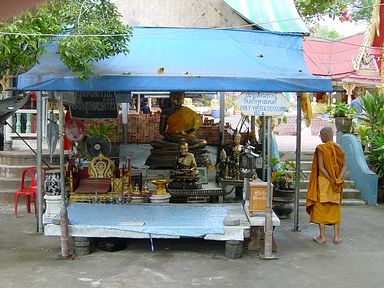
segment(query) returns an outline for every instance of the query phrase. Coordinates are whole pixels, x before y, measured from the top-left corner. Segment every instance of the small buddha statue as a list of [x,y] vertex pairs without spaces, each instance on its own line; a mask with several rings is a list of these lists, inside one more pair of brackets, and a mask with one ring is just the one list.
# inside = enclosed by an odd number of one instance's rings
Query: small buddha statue
[[232,156],[232,160],[234,165],[233,174],[233,178],[239,180],[240,178],[240,169],[239,167],[240,155],[243,151],[243,145],[240,144],[241,138],[241,134],[237,131],[236,130],[233,136]]
[[145,194],[146,194],[150,193],[147,183],[146,181],[142,189],[142,193]]
[[201,188],[201,184],[198,183],[199,179],[199,173],[197,167],[196,161],[194,155],[188,151],[188,142],[181,142],[179,145],[179,153],[176,158],[175,161],[174,169],[171,173],[171,179],[173,180],[168,186],[169,188],[176,189],[196,189]]
[[220,161],[217,165],[217,177],[220,179],[229,179],[228,160],[227,154],[225,150],[226,149],[222,149],[220,153]]

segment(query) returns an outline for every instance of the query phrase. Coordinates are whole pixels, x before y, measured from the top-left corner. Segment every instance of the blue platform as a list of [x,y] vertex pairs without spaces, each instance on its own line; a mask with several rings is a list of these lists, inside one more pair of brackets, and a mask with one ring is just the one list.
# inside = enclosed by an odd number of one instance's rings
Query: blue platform
[[68,216],[70,225],[94,227],[99,227],[144,233],[191,237],[201,237],[207,234],[215,233],[224,234],[224,219],[228,213],[228,209],[220,205],[160,205],[156,204],[134,205],[87,204],[74,203],[68,207]]

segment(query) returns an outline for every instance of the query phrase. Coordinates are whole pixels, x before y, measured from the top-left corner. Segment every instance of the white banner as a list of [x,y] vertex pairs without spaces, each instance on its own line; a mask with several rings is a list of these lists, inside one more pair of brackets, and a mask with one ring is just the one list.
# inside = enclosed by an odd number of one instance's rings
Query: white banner
[[238,105],[241,112],[246,115],[255,116],[278,116],[287,111],[290,105],[289,101],[282,93],[264,92],[247,92],[242,94],[234,101]]

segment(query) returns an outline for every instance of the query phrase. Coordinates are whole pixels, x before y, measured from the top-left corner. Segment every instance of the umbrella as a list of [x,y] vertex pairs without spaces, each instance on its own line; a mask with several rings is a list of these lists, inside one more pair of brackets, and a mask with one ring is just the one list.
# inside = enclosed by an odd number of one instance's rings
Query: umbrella
[[20,94],[15,97],[6,98],[0,100],[0,122],[2,122],[6,120],[7,119],[20,108],[28,101],[29,97],[27,94]]
[[50,155],[50,163],[52,163],[52,159],[59,137],[59,126],[56,121],[50,121],[47,126],[47,142]]

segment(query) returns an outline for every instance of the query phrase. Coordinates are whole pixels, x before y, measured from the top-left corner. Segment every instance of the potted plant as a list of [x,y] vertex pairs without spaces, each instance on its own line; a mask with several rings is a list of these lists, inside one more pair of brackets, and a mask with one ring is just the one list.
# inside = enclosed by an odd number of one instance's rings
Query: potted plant
[[329,115],[330,117],[335,119],[335,124],[337,131],[345,133],[349,132],[352,126],[352,121],[353,117],[357,114],[357,110],[353,107],[346,103],[342,102],[338,102],[329,106],[325,109],[325,113]]
[[[272,207],[275,213],[281,218],[289,218],[289,215],[293,212],[294,208],[294,204],[293,204],[295,196],[296,167],[295,162],[288,160],[281,162],[272,156],[272,182],[274,186],[273,191]],[[306,176],[300,171],[301,176],[304,177]]]

